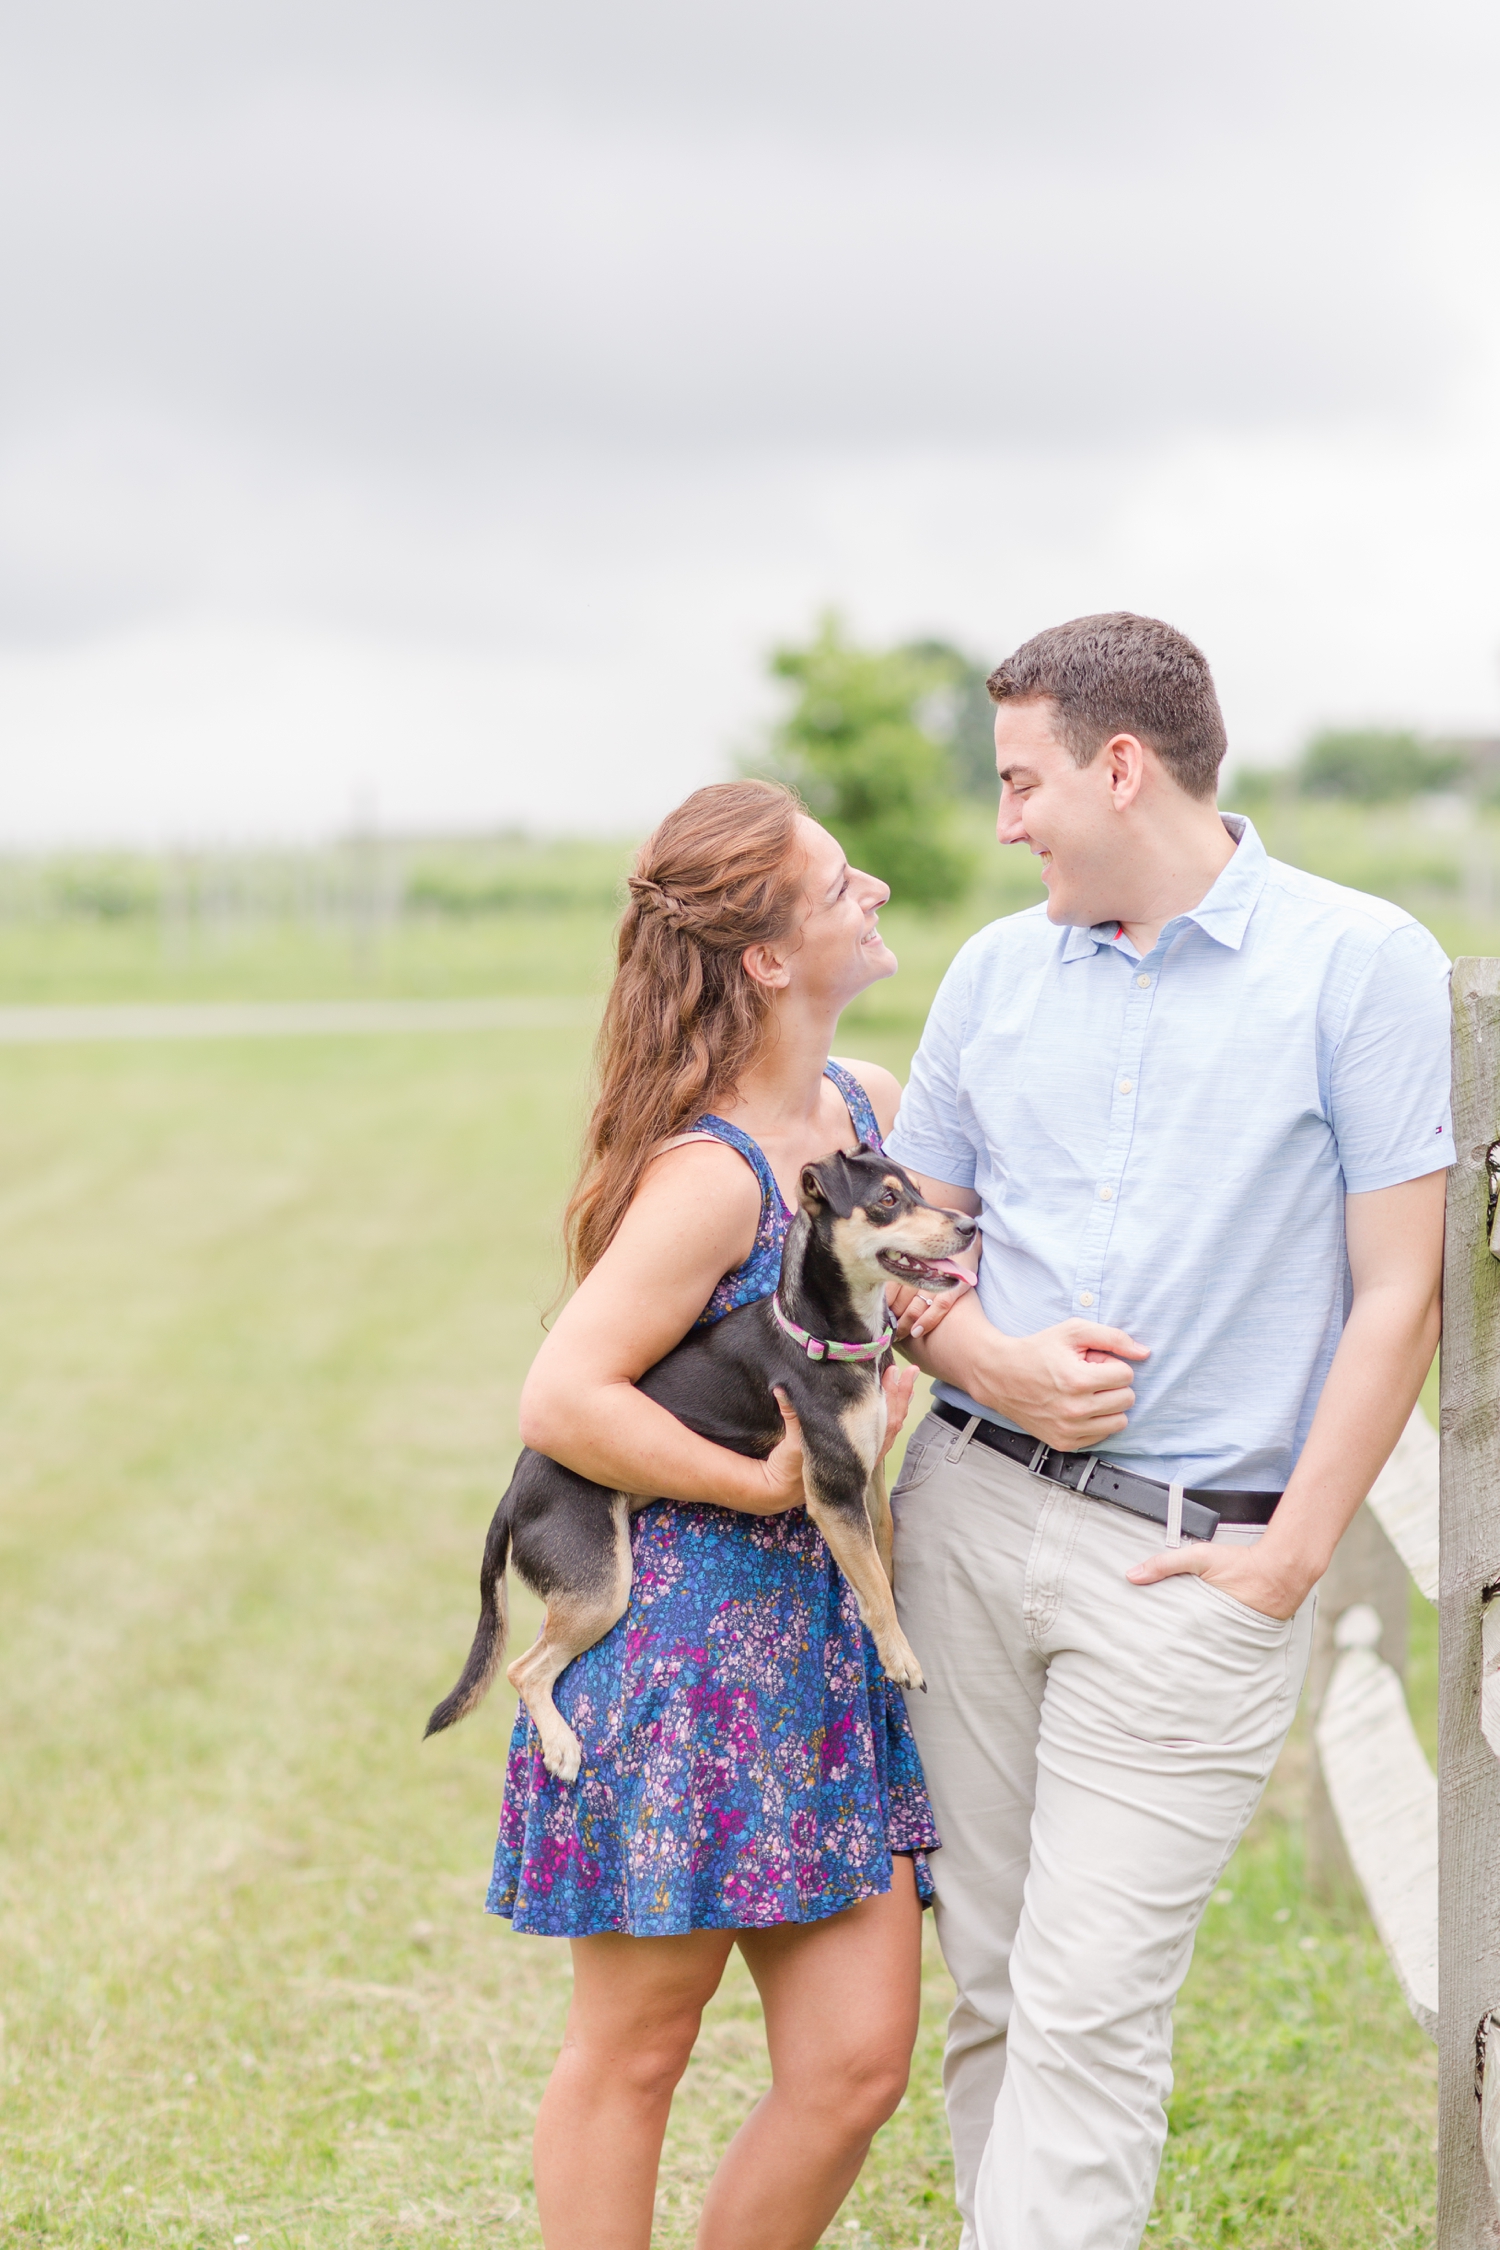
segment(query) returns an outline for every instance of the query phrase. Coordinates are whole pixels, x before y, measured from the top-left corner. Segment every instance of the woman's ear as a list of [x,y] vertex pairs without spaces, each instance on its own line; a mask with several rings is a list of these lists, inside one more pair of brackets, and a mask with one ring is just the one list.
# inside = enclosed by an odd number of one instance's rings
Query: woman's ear
[[741,964],[747,976],[754,982],[772,990],[785,989],[791,979],[787,964],[773,946],[765,943],[757,943],[746,948],[741,957]]

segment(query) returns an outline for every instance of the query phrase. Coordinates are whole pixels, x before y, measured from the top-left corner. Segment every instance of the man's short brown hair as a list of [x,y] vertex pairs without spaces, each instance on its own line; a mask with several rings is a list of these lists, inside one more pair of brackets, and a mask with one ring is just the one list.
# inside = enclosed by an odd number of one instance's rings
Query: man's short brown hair
[[1154,750],[1178,785],[1193,798],[1213,800],[1228,740],[1210,669],[1202,653],[1184,634],[1162,621],[1125,612],[1085,616],[1037,634],[1002,662],[987,679],[993,702],[1047,700],[1056,706],[1058,731],[1078,766],[1087,766],[1107,739],[1126,732]]

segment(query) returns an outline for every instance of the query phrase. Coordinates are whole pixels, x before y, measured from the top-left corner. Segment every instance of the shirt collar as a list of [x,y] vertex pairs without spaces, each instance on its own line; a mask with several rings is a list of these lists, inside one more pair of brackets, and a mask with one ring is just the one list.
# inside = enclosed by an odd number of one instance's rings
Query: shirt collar
[[[1239,949],[1267,876],[1268,854],[1252,823],[1244,816],[1225,812],[1220,816],[1227,831],[1236,841],[1236,850],[1201,902],[1174,920],[1195,922],[1209,937],[1233,950]],[[1102,946],[1116,944],[1121,926],[1113,920],[1095,926],[1070,928],[1060,957],[1064,963],[1092,955]]]

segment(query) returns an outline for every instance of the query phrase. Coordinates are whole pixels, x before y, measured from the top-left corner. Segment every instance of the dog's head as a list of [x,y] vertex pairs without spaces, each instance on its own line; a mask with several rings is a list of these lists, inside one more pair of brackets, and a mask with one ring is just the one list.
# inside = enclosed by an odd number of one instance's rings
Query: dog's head
[[928,1292],[952,1289],[969,1278],[947,1262],[971,1243],[978,1223],[969,1216],[932,1205],[922,1197],[901,1165],[864,1143],[851,1155],[836,1153],[803,1168],[798,1201],[813,1231],[832,1252],[854,1285],[890,1279]]

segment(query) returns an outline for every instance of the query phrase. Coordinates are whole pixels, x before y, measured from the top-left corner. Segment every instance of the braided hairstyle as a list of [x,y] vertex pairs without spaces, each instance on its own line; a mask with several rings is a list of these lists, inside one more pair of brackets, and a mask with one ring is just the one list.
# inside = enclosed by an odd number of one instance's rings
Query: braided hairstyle
[[668,815],[638,853],[617,943],[617,968],[595,1050],[599,1092],[586,1134],[582,1170],[564,1220],[571,1274],[581,1280],[612,1241],[650,1159],[662,1145],[728,1096],[763,1044],[772,1005],[770,993],[744,973],[741,956],[751,944],[781,942],[795,925],[804,867],[795,827],[803,808],[795,793],[776,782],[748,780],[704,786]]

